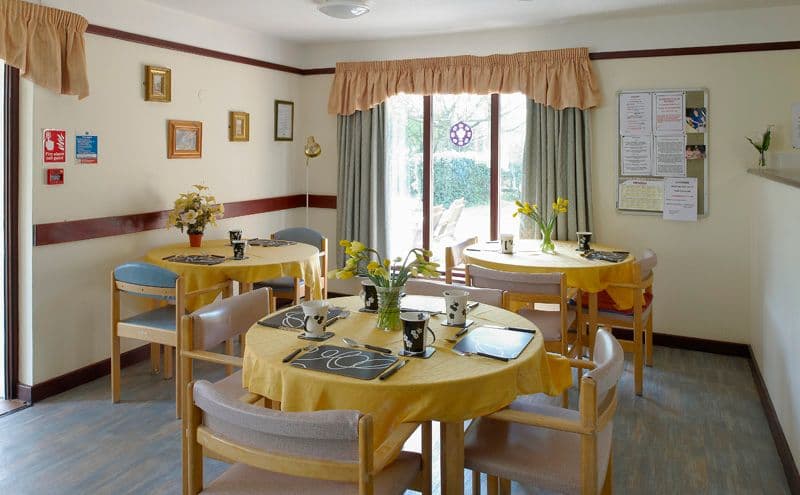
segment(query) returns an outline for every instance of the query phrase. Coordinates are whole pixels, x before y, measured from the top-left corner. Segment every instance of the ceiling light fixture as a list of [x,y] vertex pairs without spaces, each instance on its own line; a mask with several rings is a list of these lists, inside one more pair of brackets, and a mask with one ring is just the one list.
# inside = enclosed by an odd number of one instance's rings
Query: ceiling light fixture
[[350,19],[358,17],[367,13],[370,11],[370,6],[366,0],[324,0],[319,2],[317,9],[324,14],[339,19]]

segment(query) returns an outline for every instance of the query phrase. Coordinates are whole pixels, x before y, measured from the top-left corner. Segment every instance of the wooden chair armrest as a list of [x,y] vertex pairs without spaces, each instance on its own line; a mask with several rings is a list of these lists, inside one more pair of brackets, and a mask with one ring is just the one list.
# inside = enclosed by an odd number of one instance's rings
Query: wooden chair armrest
[[593,432],[584,426],[578,421],[573,421],[561,418],[523,411],[508,409],[503,409],[484,417],[490,419],[552,429],[568,432],[582,434],[589,434]]
[[234,367],[243,368],[243,359],[237,356],[233,356],[205,351],[192,351],[182,350],[181,353],[182,357],[185,357],[223,365],[236,366]]
[[421,423],[402,423],[393,429],[391,433],[388,437],[374,452],[373,469],[373,473],[378,473],[391,463],[402,448],[404,444],[414,433],[421,425]]
[[225,281],[227,282],[222,282],[211,286],[202,288],[194,291],[188,292],[184,295],[187,297],[192,297],[203,294],[211,292],[228,288],[230,285],[230,281]]
[[596,363],[592,361],[583,360],[579,359],[569,359],[570,366],[573,368],[586,369],[591,370],[596,368]]

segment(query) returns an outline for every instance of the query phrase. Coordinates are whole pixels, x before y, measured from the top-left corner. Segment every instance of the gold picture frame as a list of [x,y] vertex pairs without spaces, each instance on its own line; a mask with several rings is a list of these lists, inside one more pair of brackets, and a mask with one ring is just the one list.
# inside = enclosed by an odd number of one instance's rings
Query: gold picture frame
[[279,100],[275,100],[274,109],[274,141],[293,141],[294,102],[289,101]]
[[245,142],[249,141],[249,132],[250,128],[249,119],[249,113],[245,112],[231,111],[229,113],[229,141]]
[[168,149],[167,158],[202,158],[202,130],[203,122],[197,121],[168,120]]
[[171,102],[171,69],[162,67],[158,67],[147,65],[145,68],[145,100],[156,102]]

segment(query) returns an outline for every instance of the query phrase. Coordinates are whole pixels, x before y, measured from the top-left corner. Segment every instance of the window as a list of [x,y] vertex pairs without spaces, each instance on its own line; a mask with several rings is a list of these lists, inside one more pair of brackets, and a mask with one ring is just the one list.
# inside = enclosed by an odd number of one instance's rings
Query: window
[[387,192],[386,197],[389,255],[393,257],[404,255],[411,247],[423,246],[432,250],[434,259],[443,263],[444,247],[472,236],[484,239],[497,238],[498,232],[517,232],[517,220],[512,217],[514,201],[522,195],[522,166],[526,125],[526,98],[523,94],[500,95],[483,95],[461,94],[432,96],[398,95],[387,100]]

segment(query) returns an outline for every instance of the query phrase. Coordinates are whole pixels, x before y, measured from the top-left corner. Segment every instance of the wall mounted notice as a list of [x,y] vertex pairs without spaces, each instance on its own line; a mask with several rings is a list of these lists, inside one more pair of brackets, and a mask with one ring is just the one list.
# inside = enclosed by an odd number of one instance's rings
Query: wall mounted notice
[[665,220],[688,221],[697,221],[697,204],[698,196],[697,179],[692,177],[686,177],[682,178],[665,178],[664,193],[663,217]]
[[684,134],[678,136],[655,136],[654,141],[654,147],[655,163],[653,175],[661,177],[686,177],[686,138]]
[[81,134],[76,133],[75,140],[75,153],[77,162],[83,164],[98,164],[98,136],[90,133],[88,130]]
[[652,162],[653,164],[652,149],[653,141],[650,135],[645,136],[622,136],[622,143],[621,155],[622,167],[622,175],[629,176],[647,176],[652,175]]
[[43,129],[43,146],[42,151],[43,163],[48,164],[61,164],[66,163],[66,131],[62,129]]
[[664,93],[654,93],[654,114],[653,133],[658,135],[673,134],[684,134],[685,105],[683,92],[666,92]]
[[619,184],[618,205],[619,209],[643,211],[661,211],[664,203],[664,180],[638,179],[629,179],[623,181]]
[[795,103],[792,107],[792,142],[794,148],[800,149],[800,103]]
[[650,93],[624,93],[620,95],[620,134],[624,136],[642,136],[652,134],[652,98]]

